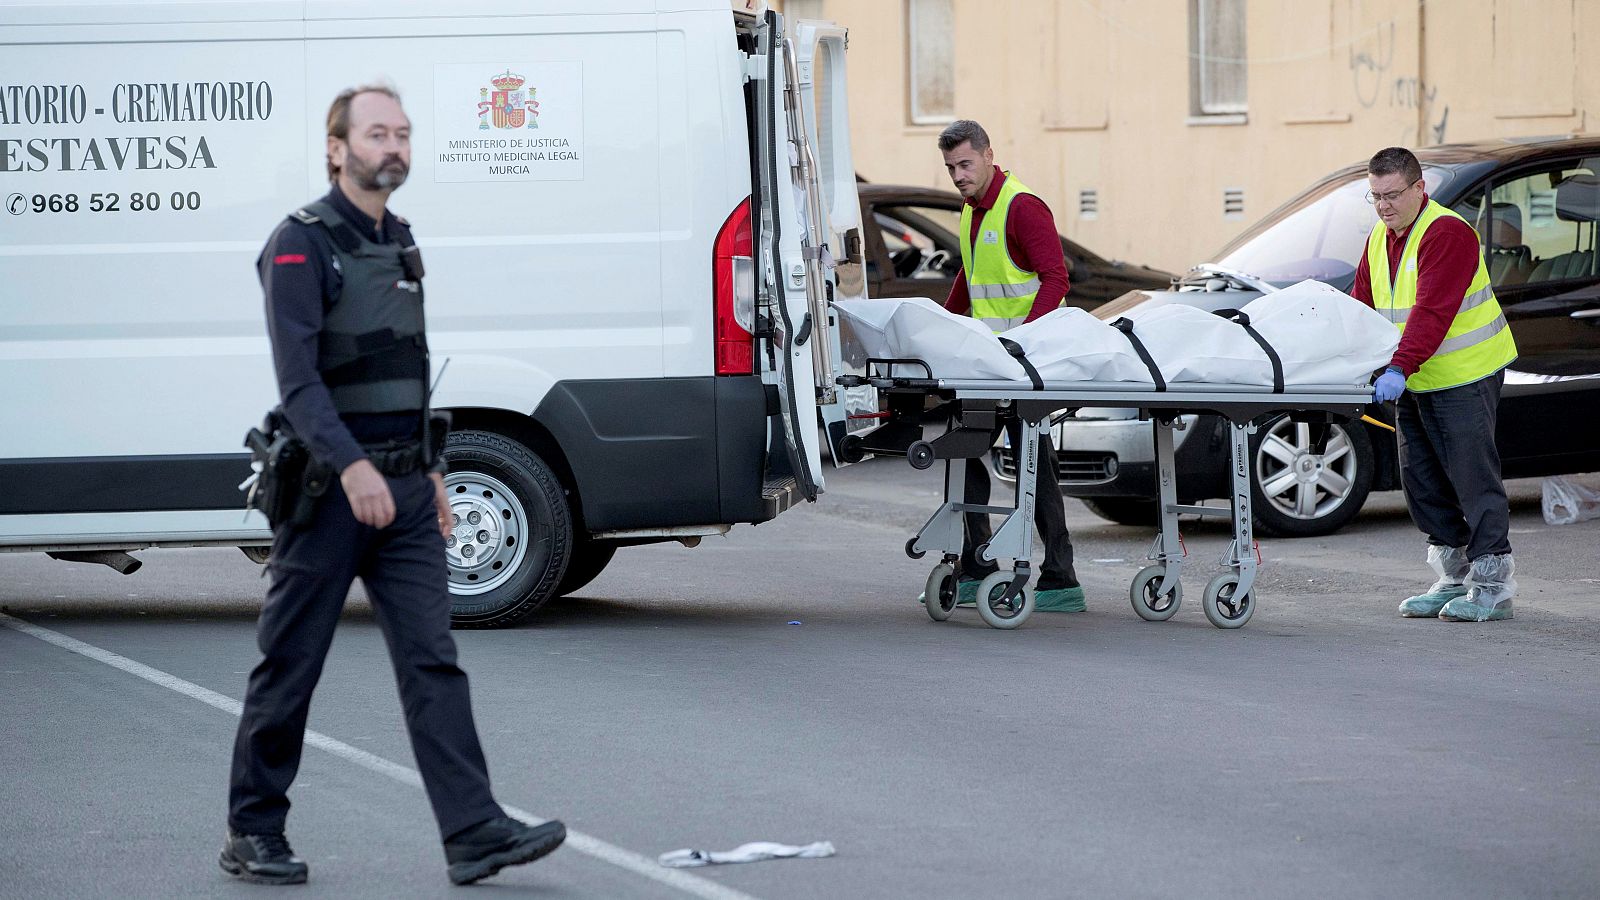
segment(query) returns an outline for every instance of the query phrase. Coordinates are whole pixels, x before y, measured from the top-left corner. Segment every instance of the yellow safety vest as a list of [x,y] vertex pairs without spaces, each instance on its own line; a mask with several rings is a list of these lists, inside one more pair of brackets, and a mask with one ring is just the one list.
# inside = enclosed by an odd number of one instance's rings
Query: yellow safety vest
[[960,221],[960,251],[973,317],[980,319],[997,334],[1024,323],[1041,286],[1037,273],[1021,269],[1014,264],[1009,255],[1006,226],[1010,206],[1015,197],[1034,193],[1007,172],[993,207],[983,213],[977,245],[972,244],[972,217],[975,206],[963,204]]
[[[1477,381],[1507,367],[1518,355],[1511,331],[1494,294],[1489,275],[1480,252],[1476,273],[1439,348],[1406,381],[1407,388],[1414,392],[1437,391]],[[1400,261],[1398,274],[1391,274],[1384,225],[1380,220],[1369,236],[1367,252],[1374,306],[1403,332],[1409,315],[1417,300],[1418,248],[1429,225],[1443,217],[1465,219],[1430,199],[1411,228]]]

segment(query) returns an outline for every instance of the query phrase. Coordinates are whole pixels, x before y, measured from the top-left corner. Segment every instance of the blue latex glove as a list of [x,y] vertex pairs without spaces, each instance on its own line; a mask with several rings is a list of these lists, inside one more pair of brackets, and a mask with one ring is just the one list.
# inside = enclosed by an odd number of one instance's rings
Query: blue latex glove
[[1405,378],[1400,372],[1390,368],[1378,378],[1374,386],[1374,400],[1381,403],[1397,400],[1405,390]]

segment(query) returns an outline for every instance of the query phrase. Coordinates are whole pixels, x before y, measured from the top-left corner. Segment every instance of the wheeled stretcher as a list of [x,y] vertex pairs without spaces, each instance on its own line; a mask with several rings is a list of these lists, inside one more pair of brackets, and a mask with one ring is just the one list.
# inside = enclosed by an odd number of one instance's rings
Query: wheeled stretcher
[[[1176,383],[1154,385],[1129,382],[1044,382],[1031,371],[1028,381],[940,379],[919,359],[869,359],[868,374],[839,378],[842,386],[873,385],[887,400],[886,420],[874,430],[850,437],[842,451],[849,461],[873,454],[905,455],[913,468],[928,469],[938,460],[946,460],[944,502],[906,545],[906,554],[917,560],[932,550],[941,556],[926,580],[926,610],[938,622],[949,618],[956,604],[956,565],[962,549],[964,512],[1004,515],[990,541],[974,549],[979,559],[1002,566],[979,585],[976,604],[981,617],[994,628],[1017,628],[1034,611],[1030,580],[1037,478],[1058,476],[1038,469],[1040,438],[1054,413],[1088,407],[1133,408],[1152,423],[1158,480],[1158,532],[1146,558],[1151,562],[1135,575],[1128,593],[1136,614],[1150,622],[1171,619],[1181,604],[1184,554],[1178,533],[1178,514],[1231,517],[1233,539],[1222,561],[1225,570],[1208,581],[1202,601],[1206,618],[1218,628],[1241,628],[1255,609],[1258,557],[1252,534],[1249,437],[1260,420],[1282,413],[1311,424],[1325,442],[1329,423],[1341,418],[1358,418],[1373,398],[1369,385],[1255,385]],[[1227,508],[1178,504],[1173,438],[1181,413],[1215,413],[1229,422],[1231,437],[1231,494]],[[963,471],[952,460],[984,457],[990,450],[996,429],[1010,420],[1021,423],[1014,506],[968,504]],[[942,436],[924,440],[925,411],[928,397],[959,402],[960,414]]]

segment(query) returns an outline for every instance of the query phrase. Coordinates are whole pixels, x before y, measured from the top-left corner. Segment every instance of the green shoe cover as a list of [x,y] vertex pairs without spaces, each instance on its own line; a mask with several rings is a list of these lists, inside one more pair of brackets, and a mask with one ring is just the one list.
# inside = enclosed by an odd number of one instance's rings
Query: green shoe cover
[[1451,601],[1466,596],[1468,589],[1465,585],[1453,585],[1406,599],[1399,607],[1399,614],[1403,617],[1411,617],[1432,618],[1440,615],[1440,611]]
[[980,580],[959,580],[957,594],[957,606],[970,607],[975,607]]
[[1509,619],[1513,617],[1512,603],[1508,600],[1492,607],[1482,605],[1476,602],[1472,596],[1466,595],[1451,600],[1445,604],[1438,614],[1439,618],[1447,620],[1479,622]]
[[1067,588],[1035,591],[1035,610],[1039,612],[1083,612],[1086,608],[1085,593],[1082,586]]

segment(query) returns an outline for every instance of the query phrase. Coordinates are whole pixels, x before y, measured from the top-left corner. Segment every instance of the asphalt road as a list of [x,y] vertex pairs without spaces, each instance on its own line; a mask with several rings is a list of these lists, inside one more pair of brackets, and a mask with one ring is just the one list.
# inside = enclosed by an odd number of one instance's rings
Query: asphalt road
[[[626,550],[600,579],[526,628],[456,633],[499,798],[531,815],[560,817],[583,836],[549,858],[488,881],[493,896],[570,897],[1594,897],[1600,884],[1600,520],[1553,529],[1539,520],[1537,482],[1513,484],[1513,531],[1521,588],[1513,621],[1477,625],[1398,619],[1396,602],[1432,580],[1398,495],[1379,495],[1351,528],[1331,539],[1265,541],[1259,609],[1245,629],[1225,633],[1204,621],[1197,595],[1227,541],[1222,523],[1186,521],[1188,599],[1173,621],[1147,624],[1132,613],[1125,592],[1150,540],[1145,530],[1106,525],[1069,500],[1089,612],[1038,616],[1015,632],[990,630],[968,609],[937,625],[913,602],[931,562],[907,560],[901,546],[937,503],[939,476],[882,460],[833,475],[824,501],[690,550],[674,545]],[[217,870],[235,701],[256,658],[252,623],[264,588],[257,568],[233,549],[144,552],[145,568],[132,576],[33,555],[0,555],[0,724],[0,897],[212,897],[275,893],[231,882]],[[309,749],[293,795],[290,838],[312,867],[312,884],[296,896],[423,897],[451,894],[426,800],[418,787],[382,640],[358,587],[328,662],[310,722],[330,750]],[[647,861],[672,848],[726,849],[753,840],[834,843],[837,856],[696,869],[674,884]],[[116,655],[91,658],[43,639],[57,634]]]

